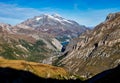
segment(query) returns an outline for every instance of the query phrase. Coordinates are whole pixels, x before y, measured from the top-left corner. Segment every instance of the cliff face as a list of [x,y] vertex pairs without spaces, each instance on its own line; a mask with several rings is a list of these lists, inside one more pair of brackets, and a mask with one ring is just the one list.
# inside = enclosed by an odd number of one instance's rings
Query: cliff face
[[74,72],[74,74],[77,74],[86,78],[93,76],[98,73],[99,73],[104,70],[115,67],[117,65],[120,63],[120,13],[117,13],[113,14],[109,14],[106,19],[106,21],[102,23],[95,27],[95,29],[91,31],[87,31],[78,38],[72,40],[66,49],[65,54],[61,57],[63,57],[56,65],[63,66],[69,70],[71,72],[75,71]]

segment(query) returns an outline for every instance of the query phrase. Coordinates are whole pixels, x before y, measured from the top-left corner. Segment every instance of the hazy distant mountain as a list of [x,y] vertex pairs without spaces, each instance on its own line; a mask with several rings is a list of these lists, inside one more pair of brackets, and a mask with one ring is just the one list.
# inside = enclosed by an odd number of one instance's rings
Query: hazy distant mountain
[[81,76],[82,77],[87,78],[96,75],[96,74],[101,72],[107,69],[109,69],[115,67],[119,64],[120,64],[120,13],[112,13],[114,14],[109,14],[106,19],[106,21],[102,23],[95,27],[95,29],[91,31],[86,31],[88,32],[84,33],[78,38],[72,40],[66,49],[64,55],[59,58],[59,62],[55,65],[63,66],[69,70],[70,72]]
[[65,40],[70,39],[76,37],[77,37],[83,32],[87,30],[87,29],[84,25],[80,25],[76,22],[72,20],[68,20],[64,18],[59,15],[55,14],[51,15],[45,14],[43,14],[39,16],[36,16],[33,18],[27,20],[18,25],[18,26],[22,25],[23,26],[30,27],[35,30],[42,32],[51,34],[55,36],[55,37],[61,41],[67,41]]

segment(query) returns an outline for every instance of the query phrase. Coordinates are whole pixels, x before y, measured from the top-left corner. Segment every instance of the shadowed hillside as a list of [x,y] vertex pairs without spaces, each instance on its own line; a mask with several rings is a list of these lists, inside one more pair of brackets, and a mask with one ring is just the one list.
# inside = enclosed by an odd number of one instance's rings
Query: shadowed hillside
[[1,68],[0,66],[0,82],[3,83],[74,83],[72,82],[77,83],[81,83],[81,81],[79,80],[64,80],[52,79],[48,78],[47,80],[47,78],[43,78],[39,77],[32,73],[28,71],[16,70],[17,69],[7,68],[9,67],[5,68]]
[[88,80],[84,81],[82,81],[78,79],[74,80],[72,79],[68,80],[64,79],[64,80],[49,78],[43,78],[36,75],[28,71],[18,70],[11,68],[8,67],[4,68],[0,67],[0,82],[3,83],[114,83],[112,82],[116,83],[120,83],[120,79],[119,81],[120,75],[120,64],[119,66],[113,69],[107,70],[95,76]]
[[[59,79],[63,79],[68,78],[69,75],[66,70],[63,69],[63,68],[52,66],[45,64],[37,63],[33,62],[29,62],[22,60],[9,60],[2,58],[0,58],[0,67],[5,68],[7,67],[19,70],[27,71],[31,72],[40,77],[47,78]],[[10,72],[12,72],[11,70]],[[0,75],[1,77],[1,73]]]
[[90,83],[120,83],[120,65],[116,67],[116,68],[104,71],[104,72],[98,74],[85,82]]

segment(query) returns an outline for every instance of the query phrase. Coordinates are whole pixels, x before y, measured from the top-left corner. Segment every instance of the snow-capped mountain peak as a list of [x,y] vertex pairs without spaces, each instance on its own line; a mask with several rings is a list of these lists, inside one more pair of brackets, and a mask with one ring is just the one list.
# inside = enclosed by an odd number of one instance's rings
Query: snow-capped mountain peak
[[38,21],[43,18],[41,17],[37,17],[36,20]]
[[55,17],[51,15],[48,15],[48,19],[56,20],[57,21],[61,22],[61,20],[60,19]]
[[[50,20],[48,21],[51,22],[53,21],[57,23],[63,24],[67,23],[70,24],[74,24],[72,22],[64,18],[63,18],[58,14],[51,14],[53,15],[46,14],[42,14],[42,15],[35,17],[36,22],[37,21],[41,21],[39,20],[43,21],[41,20],[48,20],[46,21]],[[50,24],[51,23],[49,23],[49,24]]]
[[62,16],[58,14],[54,13],[56,14],[52,14],[53,17],[57,17],[60,18],[61,17],[62,19]]
[[43,15],[36,16],[33,18],[27,20],[21,23],[22,24],[26,26],[30,27],[38,31],[40,31],[52,34],[59,38],[59,37],[68,38],[67,35],[70,35],[72,37],[76,37],[86,30],[86,27],[84,26],[79,25],[78,23],[72,20],[69,20],[64,18],[57,14],[51,14],[53,15],[45,14],[41,14]]

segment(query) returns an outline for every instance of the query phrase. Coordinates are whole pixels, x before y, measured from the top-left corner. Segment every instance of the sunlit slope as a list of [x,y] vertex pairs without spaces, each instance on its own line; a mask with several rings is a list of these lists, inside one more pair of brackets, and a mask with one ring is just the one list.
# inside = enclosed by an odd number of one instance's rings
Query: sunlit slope
[[47,78],[51,78],[62,79],[68,76],[68,74],[63,68],[51,66],[46,64],[37,63],[33,62],[29,62],[22,60],[9,60],[2,58],[0,58],[0,67],[4,67],[2,68],[9,67],[15,69],[29,71],[41,77]]

